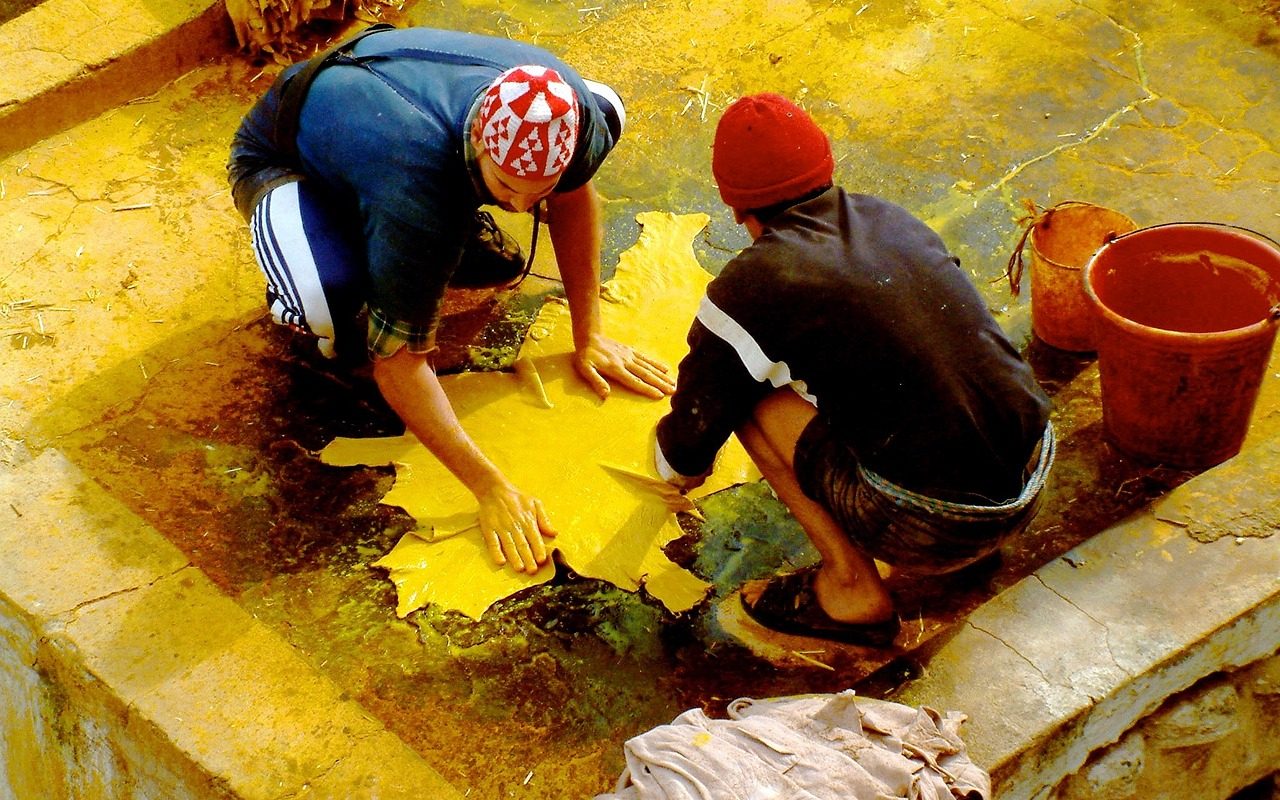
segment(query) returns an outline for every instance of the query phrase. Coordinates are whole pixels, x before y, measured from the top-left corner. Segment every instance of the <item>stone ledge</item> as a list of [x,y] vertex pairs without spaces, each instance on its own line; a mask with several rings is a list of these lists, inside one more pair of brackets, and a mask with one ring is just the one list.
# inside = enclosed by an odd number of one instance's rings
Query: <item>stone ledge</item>
[[1214,674],[1166,701],[1162,707],[1124,735],[1119,742],[1095,754],[1081,771],[1067,779],[1053,795],[1053,800],[1140,800],[1144,798],[1183,796],[1188,790],[1188,775],[1194,774],[1197,796],[1224,798],[1275,773],[1280,754],[1280,654],[1240,670]]
[[208,59],[227,51],[235,44],[224,3],[205,0],[151,0],[146,3],[85,3],[80,0],[47,0],[34,9],[0,27],[0,157],[21,150],[100,113],[149,94]]
[[13,471],[0,473],[0,494],[13,500],[16,522],[0,529],[0,550],[8,555],[0,565],[0,687],[10,711],[0,719],[9,765],[0,775],[30,785],[5,787],[19,797],[167,797],[260,799],[301,796],[460,797],[437,772],[312,668],[293,649],[223,595],[167,541],[85,477],[59,453],[48,451]]
[[[957,634],[931,654],[921,676],[901,688],[893,698],[901,702],[964,710],[970,717],[965,736],[975,760],[990,770],[999,796],[1019,799],[1045,797],[1088,761],[1092,753],[1117,741],[1172,696],[1216,673],[1237,669],[1275,655],[1280,640],[1280,539],[1275,536],[1225,537],[1206,543],[1189,536],[1184,521],[1168,522],[1170,507],[1187,509],[1187,498],[1224,504],[1241,502],[1240,492],[1231,490],[1243,474],[1265,475],[1277,456],[1269,444],[1245,451],[1232,462],[1198,476],[1151,508],[1101,533],[977,609]],[[1248,502],[1265,507],[1275,506],[1280,488],[1253,484]]]

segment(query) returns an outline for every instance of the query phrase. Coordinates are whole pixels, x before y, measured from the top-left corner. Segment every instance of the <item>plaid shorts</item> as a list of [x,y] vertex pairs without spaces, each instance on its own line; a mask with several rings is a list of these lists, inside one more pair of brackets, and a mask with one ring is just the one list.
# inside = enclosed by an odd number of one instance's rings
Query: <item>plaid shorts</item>
[[367,342],[369,352],[378,357],[390,357],[403,347],[411,353],[420,354],[428,353],[435,348],[435,328],[412,325],[387,318],[377,309],[370,307],[369,312]]
[[916,574],[940,574],[956,571],[994,553],[1006,539],[1026,529],[1039,509],[1042,490],[1054,459],[1056,445],[1052,424],[1047,425],[1036,458],[1026,469],[1022,493],[1007,502],[989,505],[971,505],[932,498],[901,487],[866,469],[849,449],[828,435],[825,425],[817,417],[802,434],[796,448],[795,471],[803,492],[826,508],[849,536],[852,542],[877,559]]

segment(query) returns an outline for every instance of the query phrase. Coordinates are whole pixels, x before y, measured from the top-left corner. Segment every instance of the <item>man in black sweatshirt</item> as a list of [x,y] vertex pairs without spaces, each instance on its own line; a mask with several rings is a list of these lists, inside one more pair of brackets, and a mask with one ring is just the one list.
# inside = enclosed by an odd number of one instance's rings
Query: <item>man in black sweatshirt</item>
[[741,600],[749,616],[774,630],[871,646],[889,646],[899,629],[898,615],[873,561],[877,558],[905,572],[936,574],[954,571],[992,555],[1007,537],[1026,528],[1034,514],[1055,451],[1047,397],[939,236],[899,205],[832,186],[833,162],[828,138],[802,109],[777,94],[742,97],[726,110],[716,130],[712,168],[722,198],[754,240],[711,282],[689,333],[690,352],[681,363],[671,412],[658,424],[656,461],[661,476],[681,488],[696,487],[710,470],[719,448],[734,433],[822,555],[820,565],[745,587]]

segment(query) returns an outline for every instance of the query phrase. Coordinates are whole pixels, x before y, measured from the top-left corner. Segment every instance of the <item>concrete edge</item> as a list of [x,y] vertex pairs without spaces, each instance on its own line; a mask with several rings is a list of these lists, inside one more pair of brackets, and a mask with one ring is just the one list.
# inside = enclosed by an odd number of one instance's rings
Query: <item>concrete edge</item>
[[427,763],[311,666],[287,643],[222,594],[159,533],[132,514],[56,451],[49,450],[0,477],[0,494],[8,498],[15,523],[0,530],[0,656],[0,675],[8,710],[0,717],[6,749],[0,756],[0,775],[27,785],[11,787],[19,797],[163,797],[271,799],[290,797],[456,798],[462,796]]
[[[0,27],[0,42],[54,28],[64,36],[105,39],[112,47],[104,52],[99,60],[83,64],[68,74],[30,69],[12,77],[19,85],[9,91],[18,97],[0,97],[0,158],[26,148],[119,105],[148,95],[207,60],[233,51],[235,44],[234,33],[224,3],[219,0],[158,31],[132,30],[126,25],[111,30],[89,29],[78,33],[62,30],[68,23],[61,18],[54,20],[25,19],[36,15],[57,13],[57,9],[38,8]],[[41,49],[41,42],[24,41],[12,48],[22,53]],[[109,16],[113,10],[108,6],[96,10],[99,15]]]
[[[0,597],[0,680],[7,712],[2,731],[6,749],[0,752],[0,793],[12,798],[139,797],[234,798],[226,785],[177,752],[157,727],[140,718],[105,686],[91,679],[61,645],[50,642],[50,631],[6,597]],[[123,730],[127,735],[114,734],[113,727]]]
[[1262,646],[1263,641],[1275,642],[1280,633],[1280,602],[1271,602],[1267,606],[1254,609],[1247,615],[1202,640],[1188,646],[1186,650],[1139,676],[1065,722],[1048,737],[1001,763],[992,766],[991,771],[1000,796],[1011,797],[1041,798],[1082,768],[1094,754],[1121,740],[1124,735],[1173,696],[1220,672],[1242,668],[1261,662],[1275,653],[1275,645]]
[[1204,544],[1164,518],[1161,510],[1179,497],[1225,497],[1239,508],[1275,506],[1280,490],[1260,484],[1252,498],[1224,488],[1244,474],[1262,474],[1275,457],[1270,446],[1261,446],[1193,479],[1169,497],[1102,532],[976,609],[954,636],[929,654],[921,676],[899,688],[893,698],[905,703],[963,710],[970,718],[964,735],[975,760],[991,772],[997,796],[1022,799],[1045,797],[1097,752],[1111,745],[1169,698],[1210,675],[1247,666],[1277,654],[1280,642],[1280,536],[1226,537]]

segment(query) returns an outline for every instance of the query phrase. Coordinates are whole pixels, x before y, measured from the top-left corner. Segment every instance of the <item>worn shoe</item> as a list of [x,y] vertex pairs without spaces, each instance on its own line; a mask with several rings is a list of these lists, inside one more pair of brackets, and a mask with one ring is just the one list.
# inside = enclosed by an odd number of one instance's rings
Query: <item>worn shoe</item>
[[848,623],[835,620],[823,611],[818,603],[814,583],[818,570],[815,565],[770,580],[754,603],[749,603],[744,595],[740,595],[745,612],[758,623],[772,630],[793,635],[836,641],[846,644],[882,648],[891,647],[901,626],[897,613],[885,620],[868,623]]
[[520,279],[525,271],[526,261],[519,243],[499,227],[488,211],[476,211],[476,228],[464,251],[461,261],[450,282],[450,286],[458,288],[474,288],[501,287]]

